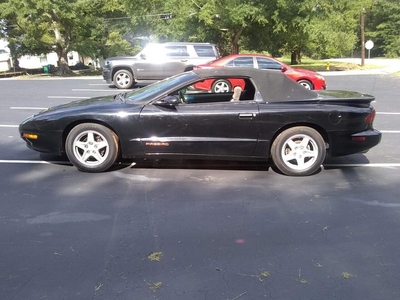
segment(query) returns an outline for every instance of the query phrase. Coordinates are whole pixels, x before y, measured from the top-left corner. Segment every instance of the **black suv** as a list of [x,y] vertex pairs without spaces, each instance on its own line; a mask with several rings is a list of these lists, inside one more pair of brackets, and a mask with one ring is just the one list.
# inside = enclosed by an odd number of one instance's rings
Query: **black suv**
[[150,43],[139,53],[135,56],[106,58],[103,70],[103,77],[107,83],[113,84],[120,89],[128,89],[139,80],[160,80],[179,73],[192,70],[194,65],[207,63],[219,57],[217,49],[214,44],[204,43],[174,43]]

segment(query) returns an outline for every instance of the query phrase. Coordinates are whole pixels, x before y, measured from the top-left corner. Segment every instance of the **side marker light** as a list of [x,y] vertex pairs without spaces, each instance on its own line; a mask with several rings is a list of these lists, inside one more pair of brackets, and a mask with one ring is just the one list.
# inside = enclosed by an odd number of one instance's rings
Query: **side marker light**
[[33,139],[34,140],[38,139],[38,135],[34,134],[27,133],[23,133],[22,137],[29,139]]
[[353,137],[352,140],[355,141],[364,141],[367,139],[364,137]]

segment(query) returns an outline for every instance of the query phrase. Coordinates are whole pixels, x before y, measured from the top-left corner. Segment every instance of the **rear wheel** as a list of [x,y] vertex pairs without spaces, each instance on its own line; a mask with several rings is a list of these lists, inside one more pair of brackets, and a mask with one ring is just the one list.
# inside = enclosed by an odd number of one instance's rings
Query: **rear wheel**
[[299,80],[298,83],[299,84],[301,85],[308,90],[312,90],[313,89],[313,85],[310,81],[306,80]]
[[232,89],[230,82],[226,80],[221,79],[215,81],[212,86],[212,92],[215,93],[223,93],[230,92]]
[[291,176],[306,176],[314,174],[319,169],[325,158],[326,154],[326,148],[325,143],[321,135],[315,130],[309,127],[298,126],[288,129],[279,134],[272,144],[271,151],[272,160],[276,166],[283,174]]
[[134,78],[132,73],[130,71],[123,69],[118,71],[114,74],[113,81],[115,86],[119,89],[128,89],[132,86],[134,82]]
[[81,171],[94,173],[98,172],[102,172],[110,168],[115,162],[118,156],[118,138],[115,133],[103,125],[92,123],[86,123],[75,126],[69,133],[66,140],[66,154],[71,163]]

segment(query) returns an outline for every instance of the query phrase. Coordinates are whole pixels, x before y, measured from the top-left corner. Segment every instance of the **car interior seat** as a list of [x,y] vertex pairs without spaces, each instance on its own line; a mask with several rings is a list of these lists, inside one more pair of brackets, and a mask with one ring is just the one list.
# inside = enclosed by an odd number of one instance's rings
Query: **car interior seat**
[[245,83],[244,91],[243,92],[240,98],[240,100],[254,100],[255,94],[255,88],[253,84],[247,79]]
[[242,92],[242,88],[240,86],[236,86],[235,88],[234,86],[232,98],[231,102],[238,101],[240,100],[240,97]]

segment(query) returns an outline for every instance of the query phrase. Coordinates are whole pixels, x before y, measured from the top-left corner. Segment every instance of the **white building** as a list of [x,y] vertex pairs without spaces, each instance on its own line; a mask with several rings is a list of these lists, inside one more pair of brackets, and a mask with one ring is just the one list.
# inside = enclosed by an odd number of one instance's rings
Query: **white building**
[[[46,65],[52,65],[57,66],[58,59],[58,55],[54,52],[52,52],[47,54],[43,54],[39,56],[35,55],[26,55],[19,58],[19,66],[22,68],[31,69],[40,68]],[[79,59],[79,55],[77,52],[73,51],[69,53],[68,54],[68,64],[69,66],[73,66],[77,64],[80,60]]]
[[10,52],[7,46],[8,44],[5,40],[1,39],[0,40],[0,70],[1,72],[8,71],[12,66],[12,62],[10,58]]
[[[39,55],[40,56],[34,55],[27,55],[23,56],[18,59],[20,68],[32,69],[41,68],[47,65],[52,65],[57,66],[58,56],[55,52],[51,52],[51,53]],[[3,39],[0,39],[0,71],[6,71],[12,68],[12,61],[10,55],[10,51],[8,47],[8,42]],[[68,65],[72,66],[76,65],[80,61],[78,52],[72,51],[68,55]]]

